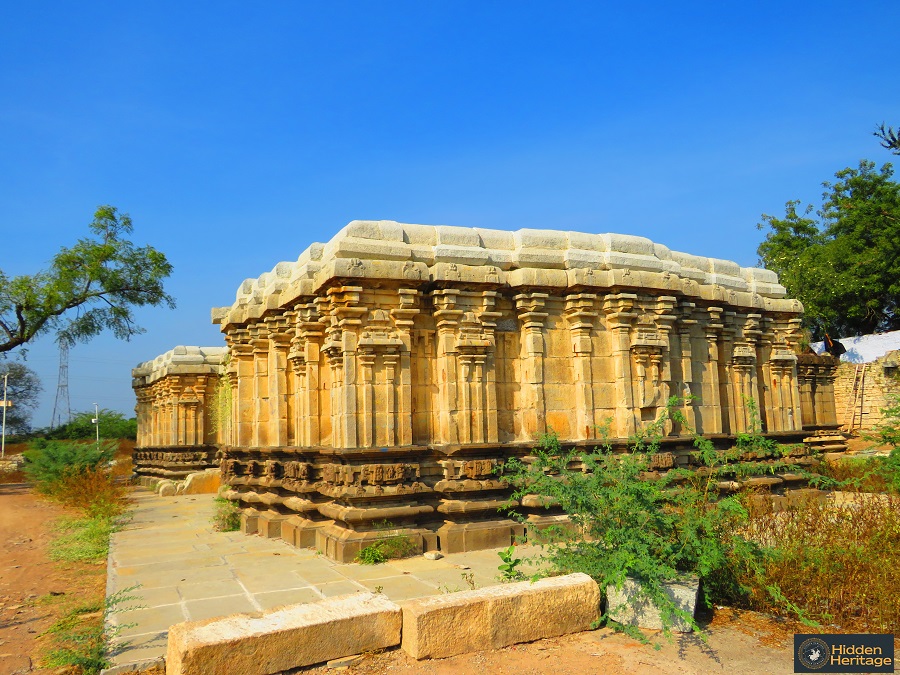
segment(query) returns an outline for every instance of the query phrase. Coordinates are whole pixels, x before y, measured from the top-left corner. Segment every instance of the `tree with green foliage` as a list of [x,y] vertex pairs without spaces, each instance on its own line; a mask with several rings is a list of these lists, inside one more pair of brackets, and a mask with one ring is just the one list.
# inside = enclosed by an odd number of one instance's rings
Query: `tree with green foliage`
[[29,433],[32,411],[37,405],[42,386],[39,378],[36,373],[21,362],[4,360],[0,360],[0,397],[2,397],[3,376],[8,374],[7,399],[13,403],[6,411],[6,432],[11,435]]
[[136,418],[126,418],[123,414],[109,409],[100,408],[96,416],[93,410],[73,414],[69,422],[46,433],[46,437],[50,439],[60,439],[77,440],[94,438],[97,432],[93,419],[99,419],[99,429],[101,438],[108,439],[127,439],[136,440],[137,424]]
[[900,155],[900,134],[891,127],[887,127],[883,122],[877,128],[873,135],[874,135],[880,139],[882,147],[892,150],[893,154]]
[[777,273],[789,296],[798,298],[805,306],[804,320],[814,339],[823,339],[826,332],[834,337],[866,334],[900,328],[898,301],[900,295],[900,223],[900,185],[893,180],[893,167],[888,163],[877,170],[873,162],[862,160],[858,169],[848,168],[836,173],[836,181],[823,183],[825,190],[821,207],[815,211],[812,205],[802,207],[800,201],[788,201],[784,218],[764,214],[758,228],[770,230],[758,249],[761,264]]
[[39,336],[55,330],[58,339],[72,344],[89,339],[109,328],[116,337],[126,340],[144,331],[134,321],[133,308],[147,305],[175,307],[173,298],[164,291],[163,282],[173,271],[164,254],[149,246],[137,247],[125,237],[133,231],[131,218],[110,205],[97,208],[89,228],[95,237],[81,239],[71,248],[62,248],[52,259],[48,270],[9,278],[0,270],[0,354],[22,346]]

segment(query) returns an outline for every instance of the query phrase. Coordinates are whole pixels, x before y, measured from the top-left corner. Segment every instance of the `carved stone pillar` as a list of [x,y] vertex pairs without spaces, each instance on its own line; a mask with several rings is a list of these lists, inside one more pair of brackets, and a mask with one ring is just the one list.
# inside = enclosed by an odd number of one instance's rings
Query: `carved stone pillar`
[[253,398],[252,406],[253,416],[251,442],[254,447],[261,447],[270,445],[270,431],[269,422],[270,418],[269,389],[269,335],[267,327],[262,323],[257,323],[250,326],[250,342],[252,350],[253,376],[252,392]]
[[772,423],[768,431],[791,431],[800,429],[800,417],[794,413],[795,403],[795,398],[798,387],[796,379],[797,357],[785,343],[774,343],[772,348],[769,364],[770,381],[772,385]]
[[631,324],[637,315],[633,310],[637,298],[635,294],[623,293],[606,297],[603,308],[608,327],[612,333],[611,345],[614,369],[614,387],[615,433],[620,438],[629,438],[636,432],[631,364]]
[[239,328],[232,331],[229,337],[229,347],[232,358],[229,368],[229,373],[234,379],[234,389],[233,410],[234,420],[233,427],[235,444],[244,447],[251,447],[254,442],[254,394],[254,361],[253,348],[250,344],[250,331],[244,328]]
[[288,446],[288,410],[289,406],[288,357],[292,332],[288,316],[267,317],[266,322],[269,340],[268,351],[269,446]]
[[483,360],[479,361],[479,369],[475,375],[484,381],[484,408],[485,442],[498,442],[498,422],[496,372],[496,362],[495,358],[496,346],[496,321],[501,317],[502,313],[496,310],[496,301],[501,296],[499,292],[488,290],[482,292],[482,310],[479,317],[482,327],[482,335],[489,345],[486,349]]
[[413,441],[412,422],[413,413],[412,392],[412,367],[411,360],[412,344],[411,333],[414,323],[414,318],[419,312],[419,290],[409,288],[400,288],[398,292],[399,306],[390,311],[397,331],[397,335],[402,344],[400,351],[400,368],[398,414],[398,444],[402,446],[411,445]]
[[459,291],[455,289],[437,289],[433,293],[437,334],[438,408],[438,443],[459,443],[457,416],[458,399],[457,328],[463,311],[457,308]]
[[573,354],[574,396],[575,414],[575,439],[587,439],[595,437],[595,428],[593,390],[593,380],[591,360],[593,355],[592,332],[598,313],[595,308],[597,295],[589,293],[567,295],[564,315],[569,325]]
[[734,363],[733,356],[736,331],[735,320],[735,313],[730,311],[724,311],[723,327],[720,332],[720,372],[724,373],[722,377],[720,390],[722,398],[723,414],[723,430],[734,435],[738,426],[737,418],[741,414],[742,404],[741,396],[735,381],[737,379],[733,370]]
[[333,425],[332,434],[333,448],[358,448],[357,435],[357,354],[358,330],[362,323],[361,318],[368,310],[359,305],[362,287],[354,286],[341,286],[328,289],[329,309],[331,325],[328,331],[327,348],[333,375],[332,390],[332,413]]
[[681,389],[679,393],[682,398],[682,410],[688,427],[692,430],[697,431],[697,422],[695,412],[695,406],[698,402],[693,389],[693,346],[691,334],[692,329],[698,322],[692,318],[695,307],[694,303],[682,302],[680,306],[681,310],[681,316],[677,327],[680,349]]
[[720,358],[719,341],[719,334],[723,327],[722,322],[723,309],[716,307],[709,307],[707,310],[709,314],[709,322],[705,325],[708,354],[707,358],[706,389],[709,393],[709,400],[702,401],[705,412],[703,433],[711,434],[722,433],[723,427],[721,392],[719,378]]
[[296,433],[296,445],[303,447],[317,446],[321,444],[319,426],[320,408],[319,403],[320,389],[319,378],[321,341],[323,336],[322,325],[319,321],[319,314],[314,302],[295,305],[296,327],[291,343],[290,357],[296,380],[294,414]]
[[399,354],[395,352],[387,352],[382,356],[383,368],[383,378],[382,387],[385,412],[385,423],[383,427],[381,447],[389,447],[399,445],[397,434],[397,405],[395,393],[395,388],[398,377],[397,368],[399,361]]
[[546,409],[544,391],[544,353],[545,349],[543,333],[545,320],[549,314],[544,309],[549,295],[545,293],[535,292],[517,294],[514,298],[523,336],[524,350],[522,357],[522,382],[523,396],[522,427],[526,438],[538,437],[546,433]]
[[731,367],[732,378],[731,387],[733,405],[731,418],[733,422],[732,433],[743,433],[756,430],[752,429],[750,411],[748,400],[753,397],[753,393],[756,389],[755,382],[756,378],[755,374],[756,366],[754,348],[743,341],[734,346]]

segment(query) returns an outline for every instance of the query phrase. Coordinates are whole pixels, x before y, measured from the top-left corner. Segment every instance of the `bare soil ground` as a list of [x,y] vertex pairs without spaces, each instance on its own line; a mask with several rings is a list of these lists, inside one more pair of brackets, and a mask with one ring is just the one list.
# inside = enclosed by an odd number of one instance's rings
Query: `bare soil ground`
[[38,667],[38,656],[46,641],[41,634],[57,620],[67,608],[90,597],[103,594],[105,589],[105,566],[65,564],[52,561],[48,555],[48,545],[51,539],[51,523],[67,513],[64,508],[37,497],[28,486],[21,484],[0,484],[0,675],[25,673],[44,674],[64,671],[42,669]]
[[[478,675],[508,673],[516,675],[579,675],[589,673],[616,675],[671,673],[688,674],[729,673],[793,673],[792,635],[796,627],[791,623],[778,621],[753,613],[722,609],[707,624],[708,641],[704,642],[694,635],[675,635],[670,642],[655,632],[647,631],[646,636],[658,645],[659,649],[608,629],[603,629],[449,658],[417,662],[399,650],[365,656],[360,663],[347,668],[346,672],[367,675],[407,674],[412,675]],[[322,674],[335,672],[325,666],[300,672]]]

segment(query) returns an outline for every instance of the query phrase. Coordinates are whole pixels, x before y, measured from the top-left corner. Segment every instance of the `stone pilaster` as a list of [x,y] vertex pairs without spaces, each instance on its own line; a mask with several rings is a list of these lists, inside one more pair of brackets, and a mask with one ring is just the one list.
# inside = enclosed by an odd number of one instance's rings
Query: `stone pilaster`
[[544,310],[549,294],[540,292],[519,293],[514,298],[516,309],[521,326],[524,351],[522,355],[522,381],[523,393],[522,428],[526,438],[536,438],[546,433],[546,408],[544,394],[544,355],[545,349],[543,333],[545,320],[549,314]]
[[398,444],[404,446],[411,445],[413,441],[412,422],[413,413],[412,394],[412,373],[411,362],[412,342],[411,333],[413,328],[415,316],[419,314],[419,290],[410,288],[399,288],[398,293],[398,306],[390,311],[401,344],[399,370],[399,383],[398,420],[399,440]]
[[587,439],[595,437],[596,420],[594,419],[593,380],[592,368],[593,346],[592,333],[598,313],[596,309],[597,294],[579,293],[567,295],[564,313],[569,325],[573,354],[575,433],[575,439]]
[[269,446],[286,447],[289,443],[288,425],[289,409],[288,358],[293,330],[289,316],[284,315],[268,316],[265,321],[269,338],[268,353],[268,384]]
[[459,291],[455,289],[436,289],[432,295],[435,308],[434,317],[436,322],[437,336],[438,406],[438,434],[435,440],[440,443],[451,444],[459,442],[459,432],[457,420],[458,393],[457,330],[463,310],[458,308]]
[[270,364],[269,357],[270,345],[268,328],[263,322],[250,324],[249,330],[253,369],[253,378],[252,393],[253,399],[251,409],[253,414],[251,436],[253,447],[261,447],[270,445],[271,430],[270,425],[270,389],[269,385],[270,375]]
[[708,400],[703,400],[702,405],[705,413],[702,433],[712,434],[723,433],[722,405],[720,383],[720,356],[719,337],[723,327],[722,320],[723,309],[718,307],[710,307],[706,309],[709,317],[705,327],[707,347],[706,374],[704,385],[704,394],[708,393]]
[[682,410],[688,427],[693,430],[697,430],[697,422],[695,410],[698,400],[694,393],[693,384],[693,345],[691,333],[693,328],[698,322],[693,318],[694,314],[695,304],[683,300],[680,304],[681,313],[677,328],[679,343],[681,384],[680,393],[682,400]]
[[638,314],[634,311],[637,295],[628,293],[607,296],[604,302],[603,309],[608,327],[612,334],[611,344],[613,365],[614,398],[613,405],[615,409],[615,432],[618,437],[627,438],[633,436],[636,431],[634,408],[635,408],[631,363],[631,324]]

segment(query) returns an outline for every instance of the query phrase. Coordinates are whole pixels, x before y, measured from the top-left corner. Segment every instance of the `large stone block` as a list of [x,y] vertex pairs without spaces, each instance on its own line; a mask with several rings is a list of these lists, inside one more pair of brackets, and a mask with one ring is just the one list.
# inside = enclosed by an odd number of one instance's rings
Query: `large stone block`
[[289,606],[255,614],[241,614],[195,622],[186,622],[174,625],[169,630],[166,663],[166,675],[268,675],[327,661],[333,659],[397,645],[400,641],[401,615],[399,607],[382,595],[365,593],[327,599],[316,603]]
[[[663,627],[661,611],[649,598],[643,597],[640,592],[640,583],[628,577],[619,590],[613,585],[607,586],[607,612],[611,618],[620,623],[644,628],[661,630]],[[664,585],[663,590],[678,608],[693,616],[695,611],[699,588],[699,580],[695,577],[686,577],[682,580],[670,582]],[[680,632],[690,632],[694,629],[685,620],[677,619],[672,622],[671,629]]]
[[403,616],[402,649],[417,659],[445,657],[487,649],[497,649],[513,644],[587,630],[598,617],[600,594],[597,584],[587,575],[579,573],[532,582],[522,582],[445,595],[422,598],[402,603]]
[[186,476],[183,494],[213,494],[218,491],[221,485],[221,474],[219,469],[208,469],[204,471],[192,473]]
[[525,529],[523,525],[509,519],[498,520],[482,522],[462,523],[447,522],[438,529],[436,534],[440,542],[440,550],[445,553],[454,553],[491,548],[506,547],[513,543],[516,537],[523,536]]

